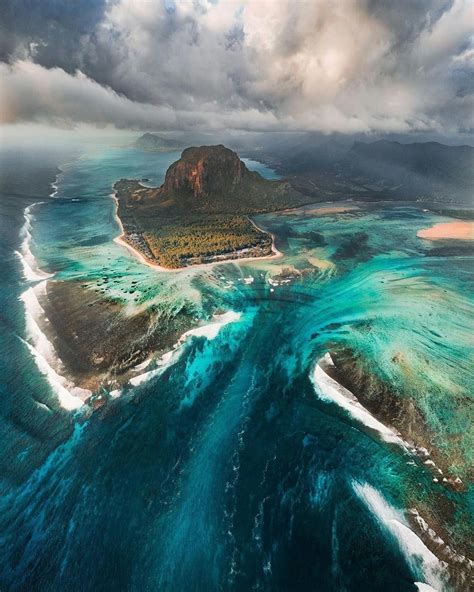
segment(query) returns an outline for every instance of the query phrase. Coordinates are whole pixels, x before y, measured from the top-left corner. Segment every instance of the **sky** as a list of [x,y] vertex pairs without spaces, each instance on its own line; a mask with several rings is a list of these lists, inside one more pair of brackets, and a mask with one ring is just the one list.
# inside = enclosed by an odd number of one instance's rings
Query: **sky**
[[39,124],[64,128],[85,125],[140,130],[186,130],[303,131],[350,134],[401,134],[434,133],[462,136],[474,132],[474,4],[468,0],[45,0],[0,0],[0,125]]

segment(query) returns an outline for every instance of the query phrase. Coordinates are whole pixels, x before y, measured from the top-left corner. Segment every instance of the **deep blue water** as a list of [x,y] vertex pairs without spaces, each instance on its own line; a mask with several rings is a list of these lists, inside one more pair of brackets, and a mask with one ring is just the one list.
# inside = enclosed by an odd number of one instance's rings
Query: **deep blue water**
[[[112,240],[119,233],[110,196],[112,184],[121,177],[145,178],[158,185],[176,153],[148,154],[125,148],[111,147],[77,156],[77,151],[4,151],[1,161],[1,367],[0,540],[3,552],[0,567],[1,591],[180,591],[417,590],[416,582],[424,582],[436,589],[449,589],[438,562],[408,528],[406,509],[446,495],[459,515],[449,527],[461,529],[472,508],[469,493],[447,494],[423,463],[400,445],[386,442],[380,434],[324,398],[310,380],[316,362],[335,344],[347,346],[364,355],[371,370],[417,400],[442,446],[454,446],[460,476],[468,443],[460,437],[470,426],[458,398],[469,396],[471,280],[470,253],[461,248],[449,257],[416,239],[416,229],[436,223],[439,217],[408,207],[331,214],[317,218],[312,213],[264,216],[258,222],[278,233],[285,259],[164,275],[143,266]],[[143,292],[139,304],[172,307],[185,300],[205,322],[209,322],[209,303],[240,314],[239,319],[223,326],[214,338],[192,337],[156,378],[123,389],[119,397],[89,416],[83,408],[66,410],[54,382],[42,375],[27,344],[34,344],[20,295],[41,282],[24,279],[20,257],[25,227],[24,208],[39,202],[30,211],[31,249],[41,270],[66,280],[121,276],[124,285],[137,278]],[[288,265],[301,270],[311,264],[322,270],[296,282],[275,286],[268,281]],[[115,283],[107,296],[133,308],[137,304]],[[398,352],[407,361],[402,370],[392,361]],[[254,168],[270,177],[274,174],[257,163]],[[55,179],[58,193],[50,197]]]

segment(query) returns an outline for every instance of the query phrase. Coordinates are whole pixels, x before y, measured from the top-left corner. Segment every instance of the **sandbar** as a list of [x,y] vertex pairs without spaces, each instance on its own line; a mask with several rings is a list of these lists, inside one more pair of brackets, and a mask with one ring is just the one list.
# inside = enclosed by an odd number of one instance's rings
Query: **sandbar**
[[419,230],[416,235],[421,239],[434,240],[452,239],[459,240],[474,240],[474,221],[467,221],[457,220],[452,222],[436,224],[430,228]]

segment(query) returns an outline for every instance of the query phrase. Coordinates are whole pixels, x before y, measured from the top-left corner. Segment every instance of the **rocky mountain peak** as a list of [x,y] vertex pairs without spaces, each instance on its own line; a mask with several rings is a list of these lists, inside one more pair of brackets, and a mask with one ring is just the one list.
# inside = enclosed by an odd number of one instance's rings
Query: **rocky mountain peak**
[[167,171],[164,183],[160,191],[164,193],[179,191],[190,193],[196,198],[205,198],[234,192],[246,179],[255,177],[256,173],[251,173],[240,159],[236,153],[222,145],[211,146],[191,147],[184,150],[179,161],[172,164]]

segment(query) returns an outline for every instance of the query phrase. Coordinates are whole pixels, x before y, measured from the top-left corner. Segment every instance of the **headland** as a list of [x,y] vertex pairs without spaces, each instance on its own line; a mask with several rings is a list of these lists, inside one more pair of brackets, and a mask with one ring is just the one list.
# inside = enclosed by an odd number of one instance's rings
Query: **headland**
[[163,271],[172,271],[191,266],[211,264],[234,260],[242,261],[251,259],[272,258],[281,256],[275,245],[274,237],[252,221],[250,215],[291,208],[309,203],[311,199],[297,192],[284,181],[268,181],[255,172],[250,171],[234,152],[221,145],[188,148],[182,152],[181,158],[169,167],[163,185],[158,188],[145,187],[135,180],[122,179],[114,185],[118,221],[123,233],[116,241],[125,246],[144,263]]

